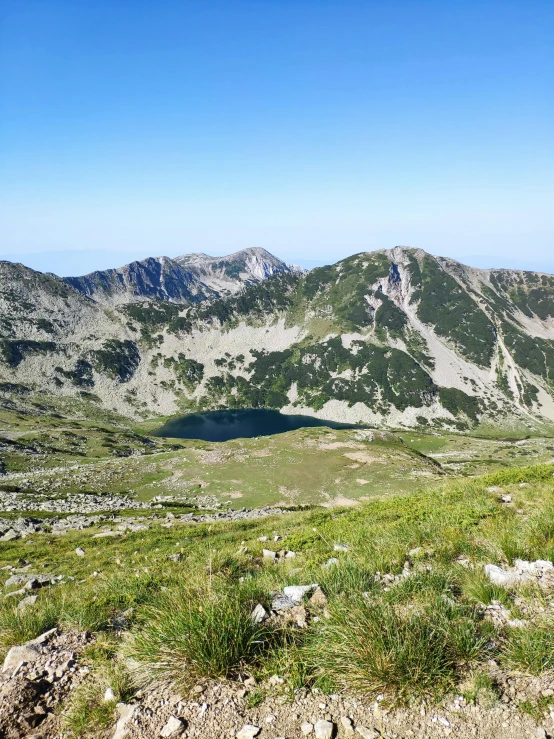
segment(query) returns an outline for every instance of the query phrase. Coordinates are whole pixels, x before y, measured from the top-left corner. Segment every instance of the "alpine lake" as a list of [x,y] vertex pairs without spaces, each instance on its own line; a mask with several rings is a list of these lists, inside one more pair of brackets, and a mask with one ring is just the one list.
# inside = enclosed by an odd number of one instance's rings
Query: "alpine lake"
[[348,424],[329,421],[304,415],[288,415],[275,410],[263,409],[247,409],[243,410],[224,410],[189,414],[172,419],[154,434],[159,437],[191,439],[198,439],[211,442],[223,442],[238,438],[249,438],[272,435],[307,427],[327,427],[335,429],[344,429],[360,427]]

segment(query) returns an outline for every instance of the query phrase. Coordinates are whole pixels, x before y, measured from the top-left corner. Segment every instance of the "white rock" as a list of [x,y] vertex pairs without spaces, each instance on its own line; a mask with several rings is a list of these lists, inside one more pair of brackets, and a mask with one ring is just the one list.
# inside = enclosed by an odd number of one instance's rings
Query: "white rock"
[[78,547],[75,549],[75,553],[80,557],[85,557],[85,551],[81,547]]
[[508,572],[497,566],[492,564],[487,564],[484,568],[485,574],[493,584],[504,587],[510,587],[523,581],[522,576],[515,573]]
[[264,558],[268,558],[274,560],[275,560],[277,556],[276,552],[275,552],[271,550],[264,549],[262,550],[263,556]]
[[328,559],[324,566],[326,567],[330,567],[339,563],[339,561],[337,558],[333,557]]
[[185,731],[186,725],[185,721],[183,719],[171,716],[168,721],[162,729],[160,735],[165,738],[172,737],[177,737],[181,735]]
[[104,702],[107,702],[114,701],[116,697],[114,692],[112,688],[108,687],[105,692],[104,695]]
[[303,722],[301,725],[301,731],[304,736],[307,736],[311,734],[314,728],[313,724],[309,722]]
[[236,739],[253,739],[258,735],[261,730],[259,727],[251,725],[245,725],[236,735]]
[[39,657],[40,653],[37,647],[31,644],[27,644],[19,646],[15,646],[10,649],[7,654],[4,661],[2,671],[4,672],[16,668],[22,663],[34,663]]
[[23,612],[36,603],[38,596],[36,595],[28,595],[21,600],[18,604],[16,609],[19,613]]
[[268,614],[264,607],[260,604],[257,604],[250,616],[251,620],[255,625],[261,623],[268,618]]
[[283,594],[293,601],[298,604],[302,602],[303,598],[311,591],[318,587],[317,583],[314,584],[301,586],[287,586],[283,588]]
[[378,733],[374,729],[363,726],[356,726],[356,732],[364,739],[377,739]]
[[135,706],[122,703],[118,703],[116,706],[116,711],[119,718],[118,719],[112,739],[125,739],[129,731],[127,727],[134,713]]
[[334,551],[341,551],[345,552],[349,551],[349,547],[348,546],[336,543],[334,545]]
[[332,739],[334,731],[334,725],[332,722],[321,719],[315,723],[314,727],[315,735],[316,739]]

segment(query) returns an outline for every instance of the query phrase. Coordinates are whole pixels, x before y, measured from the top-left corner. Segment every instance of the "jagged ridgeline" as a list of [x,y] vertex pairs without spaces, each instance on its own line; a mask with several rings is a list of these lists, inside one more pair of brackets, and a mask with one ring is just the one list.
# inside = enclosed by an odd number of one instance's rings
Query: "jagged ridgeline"
[[414,249],[400,248],[356,255],[307,273],[254,248],[222,259],[195,254],[172,260],[165,258],[145,260],[123,268],[65,280],[6,262],[1,263],[0,371],[5,405],[18,406],[38,393],[56,399],[77,399],[134,417],[174,414],[198,409],[264,407],[314,414],[334,420],[398,427],[425,426],[463,430],[480,426],[539,429],[554,422],[554,275],[504,270],[479,270]]

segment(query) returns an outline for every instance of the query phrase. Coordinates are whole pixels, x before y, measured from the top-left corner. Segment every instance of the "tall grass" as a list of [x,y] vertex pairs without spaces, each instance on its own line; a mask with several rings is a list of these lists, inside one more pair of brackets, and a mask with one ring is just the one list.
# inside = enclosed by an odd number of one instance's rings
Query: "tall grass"
[[254,624],[249,616],[255,602],[243,596],[240,589],[191,589],[186,587],[166,593],[156,606],[146,610],[144,626],[131,636],[124,649],[125,655],[130,658],[134,673],[139,683],[149,683],[153,678],[171,682],[185,689],[202,679],[214,678],[235,677],[254,666],[275,635],[263,624]]
[[399,590],[394,599],[381,596],[372,599],[352,598],[334,604],[331,620],[323,623],[320,629],[308,643],[307,648],[315,679],[331,680],[337,685],[367,693],[383,693],[402,701],[421,696],[438,696],[454,684],[459,668],[478,657],[486,642],[486,636],[481,630],[477,613],[433,593],[434,588],[432,584],[415,598],[400,598],[401,589],[397,586],[389,592]]
[[520,629],[510,629],[503,642],[500,652],[501,660],[506,667],[526,672],[531,674],[538,675],[548,670],[554,669],[554,623],[545,623]]

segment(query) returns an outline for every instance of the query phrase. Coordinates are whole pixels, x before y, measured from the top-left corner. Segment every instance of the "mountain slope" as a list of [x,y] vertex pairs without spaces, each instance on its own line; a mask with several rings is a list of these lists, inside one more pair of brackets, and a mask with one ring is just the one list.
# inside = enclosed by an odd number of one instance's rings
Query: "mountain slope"
[[[48,335],[27,321],[13,303],[4,303],[3,342],[15,339],[49,341],[56,346],[31,349],[16,365],[0,358],[0,377],[9,385],[21,383],[55,397],[92,393],[105,407],[132,416],[170,415],[180,410],[225,407],[276,407],[288,412],[309,413],[336,420],[397,427],[421,425],[461,430],[478,425],[527,428],[554,421],[554,276],[505,270],[479,270],[414,249],[400,248],[356,255],[307,274],[282,270],[253,285],[253,281],[278,266],[262,255],[262,265],[243,253],[230,277],[247,283],[238,293],[212,298],[223,291],[226,266],[197,255],[187,257],[185,266],[194,285],[202,285],[205,292],[182,305],[170,299],[150,300],[142,293],[140,301],[105,307],[52,276],[12,274],[7,267],[0,272],[4,292],[15,289],[20,304],[32,296],[35,320],[48,320],[50,300],[59,314],[81,312],[78,324],[73,316],[59,319]],[[65,302],[51,298],[52,285],[69,292]]]
[[85,276],[64,278],[66,282],[84,294],[100,302],[115,305],[153,299],[190,304],[236,292],[248,284],[255,284],[278,272],[289,272],[295,269],[262,249],[247,249],[225,257],[212,257],[202,254],[186,255],[172,259],[167,257],[149,258],[131,263],[120,268],[94,272]]

